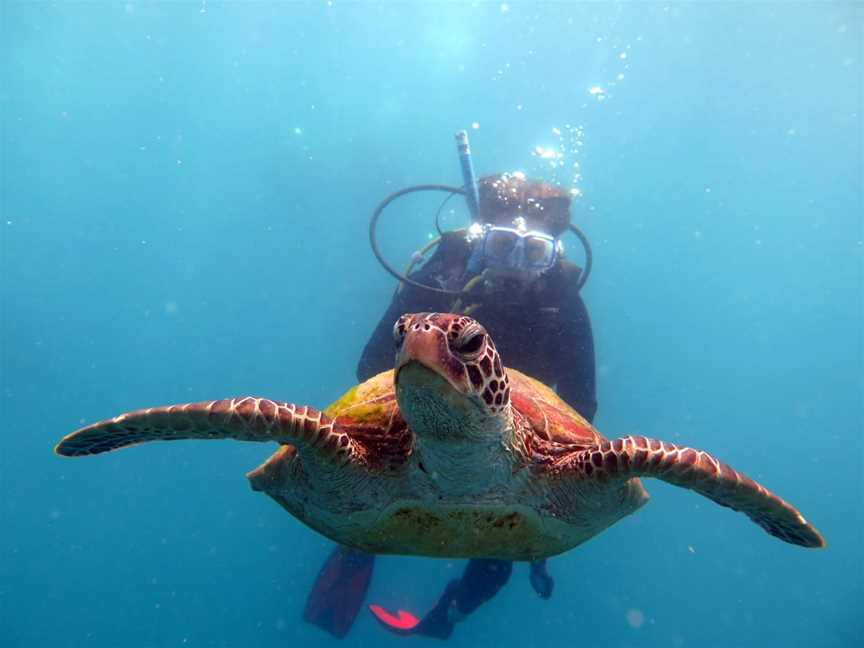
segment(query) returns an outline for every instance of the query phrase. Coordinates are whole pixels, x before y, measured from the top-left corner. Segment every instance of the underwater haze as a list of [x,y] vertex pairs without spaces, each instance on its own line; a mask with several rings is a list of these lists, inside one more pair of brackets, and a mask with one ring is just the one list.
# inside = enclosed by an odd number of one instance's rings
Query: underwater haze
[[[598,365],[598,428],[606,437],[641,434],[706,449],[793,503],[826,537],[827,549],[811,550],[779,542],[738,513],[656,480],[644,480],[653,501],[587,543],[548,562],[557,587],[548,602],[535,596],[522,563],[499,595],[457,626],[450,645],[517,647],[847,647],[864,645],[864,419],[862,134],[864,10],[855,2],[432,3],[264,2],[6,2],[0,5],[2,140],[2,426],[0,527],[0,644],[3,648],[329,646],[340,643],[301,619],[305,597],[332,545],[249,486],[244,473],[260,464],[274,448],[237,442],[154,444],[91,458],[57,458],[52,445],[78,426],[141,407],[249,394],[324,407],[353,385],[359,354],[397,286],[370,252],[367,235],[370,212],[389,192],[418,183],[461,184],[453,134],[467,129],[478,174],[520,170],[573,191],[573,219],[593,243],[594,270],[582,293],[593,323]],[[385,556],[379,558],[367,601],[422,613],[465,562]],[[381,218],[381,249],[400,268],[434,235],[439,195],[425,193],[393,206]],[[441,645],[433,640],[389,636],[364,608],[343,646]],[[464,225],[466,210],[453,199],[441,218],[446,228]],[[584,263],[577,240],[566,239],[569,257]]]

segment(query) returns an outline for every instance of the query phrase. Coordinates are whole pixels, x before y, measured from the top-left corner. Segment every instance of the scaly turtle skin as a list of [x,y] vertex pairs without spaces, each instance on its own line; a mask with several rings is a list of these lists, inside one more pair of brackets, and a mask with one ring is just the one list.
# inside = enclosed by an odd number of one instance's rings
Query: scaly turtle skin
[[323,412],[308,407],[249,397],[138,410],[84,428],[62,439],[55,452],[69,456],[91,455],[154,440],[230,438],[247,441],[273,441],[282,445],[263,465],[248,474],[253,489],[267,493],[299,520],[334,541],[370,553],[409,554],[442,557],[536,560],[558,554],[581,544],[646,503],[648,496],[638,477],[652,477],[690,489],[726,507],[743,512],[774,537],[805,547],[824,547],[823,539],[797,510],[760,485],[702,451],[634,435],[609,441],[544,385],[512,369],[504,370],[494,344],[482,326],[468,317],[435,313],[402,316],[393,328],[397,351],[395,369],[378,375],[352,389]]

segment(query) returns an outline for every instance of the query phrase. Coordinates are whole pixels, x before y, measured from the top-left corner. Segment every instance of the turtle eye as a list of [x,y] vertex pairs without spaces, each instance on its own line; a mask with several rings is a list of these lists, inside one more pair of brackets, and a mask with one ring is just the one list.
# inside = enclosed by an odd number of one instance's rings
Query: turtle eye
[[482,348],[486,334],[481,330],[469,330],[455,340],[452,345],[453,349],[463,355],[472,355],[478,352]]
[[394,342],[397,349],[400,348],[404,340],[406,329],[406,316],[401,316],[394,325],[392,333]]

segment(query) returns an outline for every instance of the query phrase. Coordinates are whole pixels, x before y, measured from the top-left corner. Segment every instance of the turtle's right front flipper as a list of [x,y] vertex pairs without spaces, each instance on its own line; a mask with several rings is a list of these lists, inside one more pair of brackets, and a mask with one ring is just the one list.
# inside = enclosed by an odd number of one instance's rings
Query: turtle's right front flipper
[[66,456],[81,456],[97,454],[151,441],[189,439],[231,439],[262,442],[269,441],[297,446],[301,452],[312,452],[325,455],[339,463],[349,461],[356,450],[353,440],[346,434],[334,428],[333,421],[321,412],[312,408],[258,398],[245,397],[137,410],[82,428],[63,438],[55,448],[56,454]]

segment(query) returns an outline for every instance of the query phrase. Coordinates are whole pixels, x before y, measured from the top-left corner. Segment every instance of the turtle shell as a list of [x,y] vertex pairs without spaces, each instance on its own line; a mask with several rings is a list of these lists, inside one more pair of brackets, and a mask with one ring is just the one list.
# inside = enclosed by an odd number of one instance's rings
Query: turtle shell
[[[386,468],[389,463],[396,464],[402,463],[411,452],[411,435],[399,412],[393,384],[393,370],[386,370],[351,388],[322,412],[345,429],[363,450],[364,458],[370,466]],[[255,490],[269,491],[269,485],[284,478],[297,455],[296,449],[290,445],[283,445],[260,466],[246,474]]]
[[507,373],[510,380],[511,392],[511,403],[514,409],[525,417],[530,424],[537,439],[565,446],[571,451],[573,446],[592,446],[605,439],[589,422],[558,396],[552,389],[540,382],[509,367]]
[[411,452],[412,436],[399,411],[394,388],[393,370],[387,370],[350,389],[324,410],[324,414],[334,419],[334,423],[342,427],[365,451],[365,457],[370,466],[382,468],[403,463],[405,459]]
[[[403,463],[411,452],[412,435],[399,411],[394,389],[393,370],[387,370],[350,389],[325,409],[324,413],[345,429],[364,450],[365,459],[371,467],[383,469]],[[511,405],[530,425],[534,434],[529,443],[543,455],[552,455],[569,452],[579,447],[587,447],[605,440],[588,421],[565,402],[548,386],[512,368],[507,368],[511,386]],[[281,471],[281,464],[294,458],[297,452],[290,446],[283,446],[260,467],[249,474],[253,481],[268,477],[275,478]]]
[[[410,462],[415,438],[400,413],[393,382],[393,370],[385,371],[354,387],[323,411],[356,442],[366,468],[360,473],[332,475],[323,481],[316,481],[313,499],[293,495],[306,480],[295,448],[283,446],[260,467],[248,474],[254,490],[265,491],[289,512],[315,530],[346,545],[370,553],[391,553],[449,557],[492,557],[511,560],[531,560],[559,553],[587,539],[642,503],[646,497],[637,479],[632,480],[633,501],[610,516],[572,528],[547,507],[553,503],[528,500],[520,503],[490,501],[476,508],[459,503],[429,502],[419,495],[426,477],[420,472],[398,470]],[[552,389],[518,371],[508,368],[514,419],[525,447],[518,453],[530,458],[536,470],[551,474],[559,460],[577,450],[594,445],[604,440],[591,424],[557,396]],[[377,481],[373,476],[390,473],[394,478]],[[462,533],[467,526],[476,531],[468,536]]]
[[[372,464],[390,460],[401,461],[406,452],[410,452],[411,435],[399,412],[393,385],[393,370],[387,370],[350,389],[323,412],[349,430],[352,437],[359,441],[367,450],[367,458]],[[563,451],[572,451],[574,446],[585,447],[595,445],[604,439],[589,422],[558,396],[555,391],[542,383],[512,368],[507,368],[511,386],[511,403],[515,410],[524,417],[533,430],[536,443],[560,446]]]

